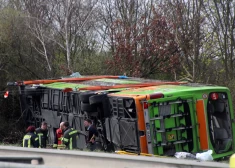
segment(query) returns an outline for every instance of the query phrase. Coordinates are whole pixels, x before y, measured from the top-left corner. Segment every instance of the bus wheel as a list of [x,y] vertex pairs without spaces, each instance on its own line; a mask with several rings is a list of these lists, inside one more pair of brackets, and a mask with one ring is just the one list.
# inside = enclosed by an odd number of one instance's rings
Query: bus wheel
[[86,92],[79,94],[79,98],[81,102],[88,103],[89,103],[89,97],[94,95],[97,94],[93,91],[89,91],[87,92]]
[[107,98],[107,94],[97,94],[99,95],[94,95],[90,97],[89,98],[89,103],[92,104],[98,104],[103,102],[103,100]]
[[97,107],[95,105],[91,105],[87,103],[81,102],[81,109],[82,111],[91,112],[97,112]]

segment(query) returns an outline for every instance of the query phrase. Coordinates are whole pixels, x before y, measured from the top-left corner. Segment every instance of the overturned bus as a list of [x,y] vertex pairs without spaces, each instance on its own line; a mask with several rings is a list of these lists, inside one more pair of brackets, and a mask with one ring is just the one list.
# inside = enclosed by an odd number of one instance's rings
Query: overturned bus
[[[234,133],[235,129],[234,124],[234,117],[230,92],[227,87],[213,86],[175,82],[165,82],[133,78],[110,76],[99,76],[97,77],[91,77],[51,80],[43,80],[9,83],[9,85],[19,85],[20,91],[22,112],[27,125],[32,125],[39,126],[42,121],[46,121],[49,125],[49,142],[52,143],[56,129],[58,128],[61,121],[69,121],[70,125],[76,129],[84,131],[83,119],[88,118],[92,119],[93,123],[98,128],[99,136],[96,140],[101,145],[103,150],[122,150],[139,154],[144,153],[148,154],[173,156],[177,152],[183,151],[191,153],[201,152],[209,149],[213,150],[213,158],[217,159],[232,155],[234,152]],[[85,147],[85,137],[80,135],[79,142],[81,149]]]

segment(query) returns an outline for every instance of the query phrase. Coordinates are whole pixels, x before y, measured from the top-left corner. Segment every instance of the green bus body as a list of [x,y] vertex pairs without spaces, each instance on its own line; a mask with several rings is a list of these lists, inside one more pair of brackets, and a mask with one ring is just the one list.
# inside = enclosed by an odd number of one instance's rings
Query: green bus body
[[[145,125],[146,129],[150,128],[150,135],[151,141],[146,142],[151,145],[148,149],[149,153],[157,155],[174,155],[175,152],[185,151],[186,152],[195,153],[205,151],[209,149],[213,150],[213,159],[229,156],[234,153],[234,133],[235,128],[233,123],[234,117],[230,92],[228,88],[216,86],[199,86],[182,85],[178,86],[172,85],[162,85],[160,86],[150,87],[128,90],[115,93],[109,96],[130,97],[134,97],[137,95],[146,95],[146,99],[148,106],[147,112],[149,116],[149,121],[145,121]],[[213,105],[216,103],[221,103],[223,107],[221,107],[223,111],[216,111],[210,112],[209,106]],[[217,125],[213,124],[213,118],[219,120]],[[218,94],[219,97],[211,99],[212,94]],[[157,99],[153,97],[157,95]],[[159,95],[163,95],[160,98]],[[150,99],[147,98],[150,95]],[[147,134],[147,129],[145,133]],[[215,107],[213,107],[215,111]],[[217,138],[221,137],[221,139]]]
[[[161,84],[153,86],[138,88],[113,88],[102,90],[93,91],[87,90],[78,90],[83,88],[87,88],[91,86],[112,86],[126,84],[132,84],[147,83],[151,80],[144,81],[132,79],[96,79],[91,81],[68,83],[70,82],[57,82],[30,87],[31,85],[20,86],[21,94],[22,111],[26,111],[25,116],[27,119],[28,125],[33,124],[38,127],[41,121],[47,121],[51,126],[49,132],[52,141],[54,130],[59,127],[59,123],[63,120],[71,121],[74,128],[84,131],[83,120],[88,117],[92,119],[99,130],[99,138],[105,151],[111,143],[115,150],[123,150],[139,153],[147,153],[157,155],[165,155],[172,156],[177,152],[185,151],[193,154],[211,149],[213,152],[213,158],[217,159],[232,155],[234,153],[235,141],[235,133],[234,118],[231,95],[229,89],[225,87],[194,84],[184,84],[172,85]],[[67,88],[71,88],[74,91],[66,92],[62,91]]]

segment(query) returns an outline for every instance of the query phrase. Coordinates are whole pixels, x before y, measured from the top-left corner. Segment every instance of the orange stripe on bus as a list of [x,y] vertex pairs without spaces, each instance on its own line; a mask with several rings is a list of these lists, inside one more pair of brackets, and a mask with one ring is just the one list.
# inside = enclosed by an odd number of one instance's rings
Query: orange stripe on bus
[[144,95],[134,98],[135,99],[136,107],[137,114],[138,120],[138,130],[140,131],[144,131],[144,135],[143,136],[139,136],[140,149],[141,153],[148,153],[147,141],[146,134],[145,129],[146,131],[145,124],[143,107],[141,101],[142,100],[147,98],[145,97],[147,96]]
[[197,120],[198,118],[199,128],[199,132],[200,146],[201,150],[205,150],[209,148],[208,143],[207,129],[205,113],[204,106],[204,101],[202,100],[198,100],[196,104]]
[[38,84],[48,84],[58,82],[81,82],[91,80],[106,78],[111,79],[119,79],[119,76],[89,76],[89,77],[73,78],[69,78],[57,79],[51,80],[45,79],[41,80],[37,80],[23,81],[23,83],[22,82],[18,82],[21,83],[25,85]]

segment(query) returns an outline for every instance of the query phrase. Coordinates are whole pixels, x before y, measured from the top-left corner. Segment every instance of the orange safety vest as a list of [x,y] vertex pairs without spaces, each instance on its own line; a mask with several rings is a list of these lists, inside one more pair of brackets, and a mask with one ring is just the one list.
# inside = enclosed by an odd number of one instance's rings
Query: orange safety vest
[[58,139],[58,145],[62,145],[62,141],[63,133],[61,129],[60,128],[56,130],[56,135]]

